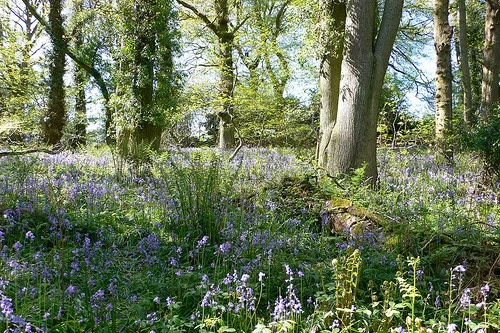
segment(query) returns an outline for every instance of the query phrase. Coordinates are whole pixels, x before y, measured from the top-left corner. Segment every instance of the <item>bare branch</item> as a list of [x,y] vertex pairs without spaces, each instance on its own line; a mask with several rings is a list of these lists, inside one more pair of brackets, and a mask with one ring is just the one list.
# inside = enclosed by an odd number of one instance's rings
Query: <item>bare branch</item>
[[210,20],[206,15],[198,11],[198,9],[192,5],[182,0],[176,0],[180,5],[188,9],[192,12],[206,24],[208,28],[210,28],[216,35],[220,37],[219,34],[219,27],[211,21]]

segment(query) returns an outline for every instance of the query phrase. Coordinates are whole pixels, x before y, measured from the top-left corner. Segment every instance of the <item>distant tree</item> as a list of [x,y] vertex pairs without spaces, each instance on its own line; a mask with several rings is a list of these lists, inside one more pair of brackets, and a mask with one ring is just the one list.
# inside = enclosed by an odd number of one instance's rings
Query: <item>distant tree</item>
[[[73,77],[75,90],[75,103],[74,110],[75,108],[74,123],[74,131],[71,143],[73,147],[83,146],[86,144],[87,130],[87,105],[85,88],[88,80],[86,71],[80,67],[76,66],[74,70]],[[75,48],[80,50],[84,48],[85,39],[82,22],[77,22],[73,29],[73,41]],[[77,16],[84,11],[84,7],[83,0],[74,0],[73,5],[73,15]]]
[[296,131],[301,125],[295,122],[296,118],[293,114],[300,108],[293,97],[287,96],[285,91],[293,74],[293,57],[297,52],[296,44],[301,42],[300,35],[295,32],[301,25],[297,13],[300,9],[289,0],[258,0],[249,2],[251,8],[250,17],[241,29],[235,44],[239,56],[237,63],[238,74],[236,83],[234,103],[237,110],[237,123],[245,145],[288,145],[294,141],[287,133]]
[[216,55],[217,61],[216,65],[219,77],[219,94],[218,98],[219,104],[216,112],[219,119],[219,148],[229,148],[235,146],[235,130],[233,121],[234,113],[234,104],[233,100],[235,84],[235,66],[233,53],[235,50],[235,38],[240,29],[245,23],[250,15],[240,15],[243,9],[240,2],[233,3],[228,0],[212,0],[208,3],[200,1],[194,2],[189,2],[181,0],[175,0],[186,10],[187,16],[192,15],[203,24],[206,29],[216,36],[217,48]]

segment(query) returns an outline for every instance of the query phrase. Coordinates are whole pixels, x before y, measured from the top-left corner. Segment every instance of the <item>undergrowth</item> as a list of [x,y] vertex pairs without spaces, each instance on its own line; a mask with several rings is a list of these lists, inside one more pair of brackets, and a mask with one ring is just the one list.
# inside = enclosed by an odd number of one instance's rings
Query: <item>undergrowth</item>
[[[188,150],[151,157],[147,172],[115,170],[111,155],[79,153],[0,159],[0,330],[8,332],[436,332],[497,332],[500,328],[500,263],[498,187],[480,186],[481,168],[467,155],[457,157],[455,168],[436,165],[428,153],[403,151],[382,153],[380,161],[380,183],[377,191],[365,185],[359,175],[348,179],[319,179],[311,169],[290,155],[268,150],[246,150],[230,163],[224,155],[211,151]],[[321,213],[325,203],[333,197],[346,199],[382,220],[383,225],[362,235],[333,232]]]

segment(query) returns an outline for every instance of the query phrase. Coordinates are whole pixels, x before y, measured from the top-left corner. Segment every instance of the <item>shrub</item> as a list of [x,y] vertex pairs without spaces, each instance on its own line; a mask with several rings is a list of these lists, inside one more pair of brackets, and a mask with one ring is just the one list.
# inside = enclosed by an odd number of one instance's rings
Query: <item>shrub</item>
[[497,112],[486,121],[480,124],[467,136],[466,145],[471,151],[478,153],[485,163],[485,180],[489,182],[493,182],[500,179],[500,112]]

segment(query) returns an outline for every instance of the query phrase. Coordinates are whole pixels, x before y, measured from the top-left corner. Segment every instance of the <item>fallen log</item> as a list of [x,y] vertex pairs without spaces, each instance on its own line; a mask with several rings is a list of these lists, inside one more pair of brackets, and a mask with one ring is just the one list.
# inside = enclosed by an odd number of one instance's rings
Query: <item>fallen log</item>
[[35,153],[45,153],[54,155],[60,153],[61,151],[62,150],[47,149],[39,148],[37,149],[32,149],[20,151],[6,151],[0,152],[0,157],[17,156],[30,154]]

